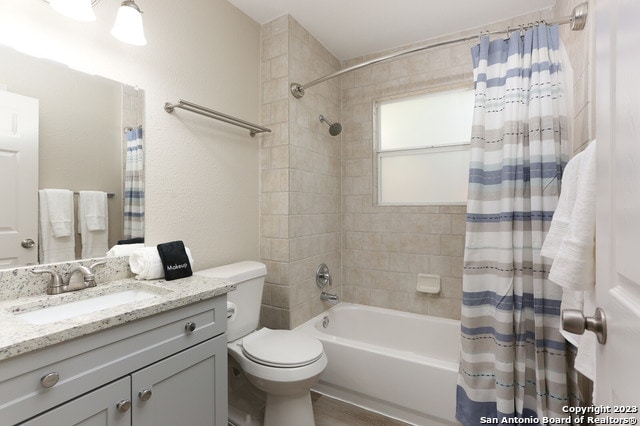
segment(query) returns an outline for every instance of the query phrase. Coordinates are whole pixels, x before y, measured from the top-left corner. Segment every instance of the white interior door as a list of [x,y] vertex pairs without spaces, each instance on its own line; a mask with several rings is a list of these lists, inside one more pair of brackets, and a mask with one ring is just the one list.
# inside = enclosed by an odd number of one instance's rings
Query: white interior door
[[596,260],[596,301],[606,312],[608,337],[605,345],[599,345],[596,355],[597,373],[595,388],[595,403],[611,407],[630,406],[629,412],[606,414],[617,417],[640,417],[637,411],[640,404],[640,372],[637,363],[640,352],[640,101],[638,97],[640,93],[640,56],[637,51],[640,44],[640,27],[636,18],[640,15],[640,2],[636,0],[599,0],[597,4],[596,27],[596,128],[598,142],[597,161],[597,181]]
[[[0,91],[0,268],[25,265],[37,263],[38,223],[38,200],[37,196],[38,182],[38,146],[39,100],[3,91]],[[33,246],[29,241],[33,241]]]

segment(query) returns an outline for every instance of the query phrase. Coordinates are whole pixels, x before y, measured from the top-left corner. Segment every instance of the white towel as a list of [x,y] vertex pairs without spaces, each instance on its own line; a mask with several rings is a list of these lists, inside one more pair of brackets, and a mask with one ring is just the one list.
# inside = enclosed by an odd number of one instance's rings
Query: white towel
[[71,236],[73,232],[73,213],[74,209],[73,196],[73,192],[63,189],[43,189],[44,193],[46,197],[46,201],[49,221],[52,234],[55,238],[66,237]]
[[107,192],[98,191],[79,191],[79,220],[85,223],[88,230],[93,231],[108,230]]
[[[39,242],[38,246],[40,263],[48,263],[75,260],[75,239],[73,233],[63,237],[55,237],[51,225],[47,192],[49,190],[38,190],[39,200]],[[73,229],[73,215],[71,215],[70,229]],[[68,190],[71,200],[71,207],[73,202],[73,194]]]
[[545,238],[540,254],[551,259],[555,258],[558,251],[567,232],[574,206],[577,191],[578,179],[583,151],[573,156],[566,166],[562,178],[562,188],[555,212],[554,212],[550,228]]
[[[550,228],[541,250],[541,255],[554,259],[548,278],[563,288],[561,309],[576,309],[581,311],[587,316],[592,315],[595,308],[595,207],[596,182],[595,166],[596,142],[592,141],[584,151],[569,161],[563,177],[562,190]],[[561,330],[562,335],[579,349],[575,363],[575,368],[590,379],[595,380],[595,367],[596,335],[589,332],[582,335],[577,335]]]
[[106,253],[106,257],[110,257],[129,256],[136,250],[144,247],[144,243],[137,243],[133,244],[127,244],[115,245]]
[[549,279],[570,290],[591,290],[595,284],[595,197],[596,193],[595,156],[596,144],[594,140],[584,151],[581,159],[575,191],[575,201],[570,216],[570,221],[561,244],[555,255],[553,264],[550,271]]
[[[131,271],[136,275],[135,279],[142,280],[147,279],[147,280],[164,278],[164,269],[158,251],[156,247],[143,247],[132,252],[129,258],[129,263]],[[189,259],[192,269],[194,264],[192,256],[189,248],[185,247],[185,250]]]
[[78,208],[78,228],[81,235],[82,249],[82,258],[87,258],[104,257],[109,248],[108,245],[108,222],[107,193],[98,191],[79,191]]

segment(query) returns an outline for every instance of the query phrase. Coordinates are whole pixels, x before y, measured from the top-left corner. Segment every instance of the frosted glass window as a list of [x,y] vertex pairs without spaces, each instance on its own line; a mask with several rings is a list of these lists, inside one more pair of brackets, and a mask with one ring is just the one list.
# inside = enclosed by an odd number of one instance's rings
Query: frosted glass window
[[456,203],[467,200],[467,184],[469,161],[469,149],[462,149],[446,152],[412,153],[401,155],[380,156],[380,190],[384,197],[382,202],[392,204],[418,204],[430,202],[449,203]]
[[474,90],[458,90],[377,103],[378,131],[377,167],[378,197],[379,204],[402,204],[457,203],[466,202],[469,158],[469,146],[474,106]]

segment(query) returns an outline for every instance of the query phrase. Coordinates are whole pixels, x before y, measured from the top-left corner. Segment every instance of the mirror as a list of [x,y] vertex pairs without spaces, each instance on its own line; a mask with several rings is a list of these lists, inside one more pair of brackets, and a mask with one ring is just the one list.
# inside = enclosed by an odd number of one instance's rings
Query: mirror
[[[81,190],[102,191],[113,194],[107,199],[108,211],[108,247],[115,245],[118,241],[129,237],[124,234],[124,178],[127,146],[125,129],[141,127],[144,119],[144,91],[102,77],[86,74],[50,60],[31,57],[6,46],[0,46],[0,89],[39,100],[38,171],[38,189],[51,188],[69,189],[76,192]],[[81,241],[78,233],[77,206],[78,196],[74,195],[75,232],[75,259],[81,259]],[[10,203],[2,201],[0,209],[11,209]],[[6,267],[22,266],[17,263]]]

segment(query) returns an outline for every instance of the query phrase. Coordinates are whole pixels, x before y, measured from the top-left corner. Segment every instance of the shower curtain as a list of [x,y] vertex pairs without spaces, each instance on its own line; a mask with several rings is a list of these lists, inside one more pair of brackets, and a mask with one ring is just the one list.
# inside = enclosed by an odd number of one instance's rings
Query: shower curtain
[[521,34],[515,33],[507,40],[491,40],[485,35],[472,50],[476,96],[472,135],[463,282],[463,301],[461,323],[461,359],[458,378],[456,416],[463,425],[475,425],[512,417],[566,417],[561,408],[568,404],[564,339],[559,332],[561,289],[547,279],[550,262],[540,256],[540,250],[557,203],[563,168],[567,160],[566,121],[560,72],[558,26],[540,25]]
[[124,239],[144,237],[144,162],[143,149],[142,128],[138,127],[131,130],[126,131],[126,151],[125,168],[124,191]]

